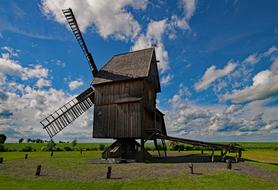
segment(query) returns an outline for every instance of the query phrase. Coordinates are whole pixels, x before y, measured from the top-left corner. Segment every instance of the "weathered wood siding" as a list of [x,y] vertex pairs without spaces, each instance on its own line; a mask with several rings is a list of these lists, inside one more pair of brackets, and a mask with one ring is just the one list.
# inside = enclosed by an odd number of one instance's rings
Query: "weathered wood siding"
[[143,97],[143,81],[141,80],[132,80],[130,81],[109,83],[98,85],[95,86],[95,105],[102,105],[114,103],[117,100],[127,97]]
[[124,102],[118,103],[118,101],[124,98],[136,97],[139,98],[144,96],[143,81],[141,80],[133,80],[135,81],[130,81],[110,83],[98,85],[95,86],[95,103],[94,122],[93,137],[102,138],[139,138],[142,136],[141,133],[142,119],[141,112],[141,101],[131,102]]
[[133,102],[129,103],[122,103],[117,105],[117,125],[115,133],[117,137],[122,138],[140,138],[141,136],[141,128],[142,124],[141,117],[141,103],[139,102]]

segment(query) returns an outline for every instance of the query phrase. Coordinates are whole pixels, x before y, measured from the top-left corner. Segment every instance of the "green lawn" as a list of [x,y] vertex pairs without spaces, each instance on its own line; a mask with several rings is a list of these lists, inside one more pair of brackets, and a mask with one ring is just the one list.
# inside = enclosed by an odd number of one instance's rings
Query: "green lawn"
[[[102,151],[84,151],[82,155],[77,151],[65,151],[55,152],[52,158],[49,152],[35,151],[37,152],[28,152],[28,160],[24,159],[26,152],[0,152],[0,157],[4,157],[4,163],[0,165],[0,190],[13,189],[65,189],[69,190],[72,189],[76,190],[81,189],[153,189],[192,189],[196,190],[201,189],[254,189],[278,189],[278,186],[269,181],[262,180],[245,175],[236,171],[228,171],[225,169],[210,168],[207,170],[201,171],[201,175],[188,175],[185,170],[179,167],[185,167],[185,165],[178,165],[178,167],[171,163],[163,164],[164,163],[152,164],[139,163],[129,164],[113,164],[112,176],[123,176],[123,179],[118,179],[106,180],[105,177],[108,164],[92,164],[91,159],[99,159]],[[259,167],[276,172],[278,172],[278,156],[278,152],[271,149],[249,149],[243,152],[243,158],[249,159],[251,164],[255,167]],[[179,153],[175,151],[170,151],[168,155],[184,154],[200,154],[200,151],[183,151]],[[35,169],[38,164],[42,164],[42,171],[43,175],[39,177],[34,176]],[[99,144],[85,143],[87,144],[78,144],[79,147],[99,147]],[[129,176],[141,171],[146,172],[146,176],[139,173],[138,177],[130,179]],[[18,146],[26,146],[26,144],[7,144],[6,146],[14,147],[20,149]],[[42,144],[30,143],[34,146],[40,147]],[[210,151],[204,151],[204,153],[210,154]],[[59,146],[71,145],[66,143]],[[216,154],[221,154],[217,150]],[[155,172],[150,177],[149,174]],[[149,151],[154,154],[158,153]],[[164,175],[159,174],[164,172]]]
[[268,182],[261,180],[251,178],[240,174],[234,173],[220,173],[220,174],[209,176],[199,176],[179,178],[172,178],[145,180],[119,180],[115,179],[109,180],[102,180],[96,181],[92,180],[87,182],[81,181],[58,180],[46,179],[42,177],[27,179],[29,178],[18,178],[6,176],[0,176],[0,185],[2,190],[27,190],[31,189],[48,190],[55,189],[64,190],[62,189],[69,190],[89,189],[91,190],[98,189],[102,190],[105,189],[110,190],[108,189],[123,190],[138,189],[142,190],[147,189],[158,190],[169,189],[173,190],[177,189],[200,190],[198,189],[232,190],[236,189],[249,190],[259,190],[263,189],[272,190],[277,190],[278,187]]

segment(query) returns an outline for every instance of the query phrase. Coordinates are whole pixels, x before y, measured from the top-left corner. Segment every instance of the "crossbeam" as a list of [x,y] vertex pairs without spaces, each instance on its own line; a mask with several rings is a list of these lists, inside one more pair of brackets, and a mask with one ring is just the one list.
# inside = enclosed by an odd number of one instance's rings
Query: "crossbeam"
[[189,144],[197,146],[201,146],[210,148],[215,149],[223,149],[225,150],[238,152],[241,151],[241,147],[240,146],[230,145],[229,143],[229,145],[214,143],[200,141],[188,139],[185,139],[176,137],[166,136],[162,134],[158,133],[157,133],[152,137],[155,137],[161,139],[167,140]]

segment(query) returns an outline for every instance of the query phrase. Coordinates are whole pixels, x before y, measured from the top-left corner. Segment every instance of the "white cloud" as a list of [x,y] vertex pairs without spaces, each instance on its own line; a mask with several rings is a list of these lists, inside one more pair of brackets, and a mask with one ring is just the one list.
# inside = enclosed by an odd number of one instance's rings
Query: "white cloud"
[[[48,74],[48,70],[40,65],[36,65],[31,68],[22,66],[19,61],[12,60],[13,55],[9,54],[9,56],[0,58],[0,99],[1,103],[0,108],[0,133],[5,133],[8,137],[8,141],[16,141],[20,138],[39,138],[48,139],[47,133],[42,128],[39,122],[46,116],[51,113],[74,97],[75,95],[67,94],[62,90],[55,89],[51,87],[51,81],[47,80]],[[90,111],[84,114],[72,124],[74,127],[69,127],[62,131],[57,137],[60,139],[84,138],[89,139],[91,138],[93,115],[90,109]],[[5,47],[2,51],[9,51]],[[80,85],[81,81],[74,86]],[[19,79],[15,77],[13,77],[18,75]],[[12,78],[5,75],[13,76]],[[28,78],[28,82],[24,80]]]
[[88,28],[94,26],[96,30],[103,38],[112,37],[123,40],[123,39],[127,39],[134,38],[138,35],[141,29],[140,25],[135,19],[131,12],[126,9],[129,8],[144,10],[147,6],[148,3],[147,0],[140,1],[130,0],[115,0],[112,2],[108,0],[99,1],[95,0],[71,1],[73,0],[42,0],[42,10],[45,15],[54,18],[58,22],[67,25],[64,15],[62,13],[61,9],[72,8],[80,28],[84,32]]
[[161,62],[158,62],[158,67],[159,71],[163,72],[168,69],[169,65],[168,60],[168,53],[165,48],[162,39],[162,37],[165,32],[167,28],[167,19],[162,19],[164,20],[156,21],[151,21],[148,25],[146,34],[141,34],[136,40],[134,44],[131,49],[132,50],[137,50],[152,47],[155,43],[156,49],[156,55],[157,59]]
[[35,85],[36,86],[40,88],[43,87],[47,87],[51,86],[51,82],[52,81],[48,80],[42,78],[38,80]]
[[182,0],[183,9],[184,11],[185,17],[187,20],[191,19],[192,15],[193,16],[196,9],[197,0]]
[[240,90],[233,91],[231,94],[225,94],[223,97],[224,100],[230,100],[237,103],[242,102],[246,102],[250,101],[266,99],[270,97],[274,96],[278,94],[278,58],[276,58],[273,62],[271,68],[267,70],[262,71],[256,74],[253,78],[253,82],[252,86],[245,87],[244,89]]
[[82,80],[80,79],[78,80],[71,81],[70,80],[69,85],[70,90],[74,90],[78,88],[84,84]]
[[18,57],[18,54],[13,52],[12,48],[4,47],[3,50],[6,50],[10,52],[6,53],[2,53],[2,55],[0,58],[0,73],[4,74],[5,75],[15,76],[19,77],[23,80],[27,80],[31,78],[46,78],[48,75],[48,69],[44,68],[40,65],[37,65],[29,67],[23,67],[17,60],[13,60],[12,57]]
[[276,46],[272,46],[272,47],[267,50],[267,51],[263,53],[264,58],[265,57],[269,56],[275,52],[277,52],[278,50],[278,48]]
[[231,106],[217,104],[205,105],[195,103],[181,96],[180,87],[178,91],[170,100],[169,98],[170,107],[164,110],[165,116],[165,121],[168,131],[168,135],[172,134],[187,138],[204,140],[211,139],[216,139],[225,140],[230,139],[237,140],[246,139],[249,135],[251,138],[257,135],[271,139],[274,136],[278,134],[278,121],[275,114],[272,113],[278,110],[277,106],[273,107],[269,110],[261,103],[253,104],[255,103],[246,104],[245,106],[232,104]]
[[173,75],[169,74],[162,76],[161,83],[163,85],[168,85],[171,80],[173,79]]
[[175,107],[175,106],[180,104],[178,103],[185,100],[189,100],[187,99],[190,98],[192,94],[191,93],[187,87],[182,84],[181,85],[180,83],[179,88],[177,93],[173,95],[174,96],[167,101],[171,104],[171,105]]
[[244,63],[251,64],[255,64],[259,62],[260,60],[260,56],[259,58],[257,54],[252,54],[248,56],[243,62]]
[[215,65],[213,65],[207,69],[202,77],[194,86],[197,91],[203,90],[208,88],[209,85],[216,80],[229,74],[236,68],[237,64],[233,61],[229,61],[227,65],[222,69],[217,69]]

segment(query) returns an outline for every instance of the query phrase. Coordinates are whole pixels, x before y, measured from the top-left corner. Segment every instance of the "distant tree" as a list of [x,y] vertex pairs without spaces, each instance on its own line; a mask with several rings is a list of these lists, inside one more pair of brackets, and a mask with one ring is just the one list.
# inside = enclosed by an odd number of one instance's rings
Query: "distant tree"
[[38,138],[38,139],[35,140],[36,143],[43,143],[43,140],[42,140]]
[[56,143],[52,140],[48,142],[47,145],[46,150],[49,151],[53,151],[55,149]]
[[59,143],[65,143],[63,141],[59,141]]
[[32,139],[28,138],[27,141],[28,143],[32,142]]
[[0,144],[4,144],[7,138],[5,134],[0,134]]
[[77,144],[77,139],[74,139],[71,143],[74,148]]
[[23,137],[22,139],[21,137],[18,142],[21,143],[24,141]]

